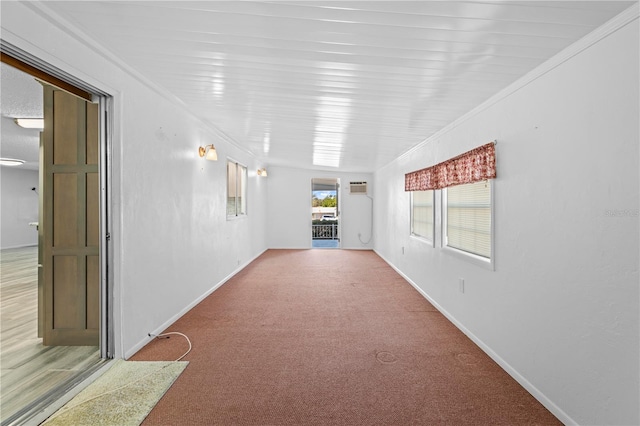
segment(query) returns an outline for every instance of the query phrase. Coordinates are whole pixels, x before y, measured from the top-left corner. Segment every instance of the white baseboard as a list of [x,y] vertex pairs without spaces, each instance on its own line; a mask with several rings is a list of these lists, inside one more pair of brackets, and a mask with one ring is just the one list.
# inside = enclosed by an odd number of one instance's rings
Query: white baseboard
[[375,250],[373,248],[365,247],[349,247],[325,248],[303,247],[278,247],[274,248],[270,248],[267,250],[309,250],[313,249],[324,250],[366,250],[371,251]]
[[[176,314],[170,318],[161,325],[149,333],[155,335],[160,334],[194,307],[225,283],[260,256],[268,250],[266,249],[247,261],[241,265],[220,281],[212,286],[211,288]],[[151,341],[155,338],[148,335],[124,353],[124,358],[125,360],[131,357]]]
[[380,253],[376,250],[373,251],[379,256],[392,268],[410,284],[424,297],[441,313],[490,357],[504,370],[565,425],[578,425],[578,423],[546,396],[515,369],[479,338],[471,332],[451,314],[440,305],[397,267]]

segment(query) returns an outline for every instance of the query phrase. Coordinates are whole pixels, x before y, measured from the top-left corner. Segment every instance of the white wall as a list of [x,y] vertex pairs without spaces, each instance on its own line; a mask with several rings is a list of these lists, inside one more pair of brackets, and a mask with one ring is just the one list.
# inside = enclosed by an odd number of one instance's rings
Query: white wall
[[1,209],[0,240],[0,248],[4,249],[16,247],[33,246],[38,244],[38,235],[36,227],[29,226],[29,222],[38,222],[38,194],[32,188],[38,188],[38,171],[2,166],[0,170],[1,194],[0,205]]
[[341,185],[340,211],[341,233],[341,247],[347,249],[372,249],[374,245],[374,238],[370,238],[371,228],[372,200],[364,195],[350,195],[348,186],[350,181],[365,181],[369,182],[368,195],[372,194],[372,186],[373,175],[365,173],[348,173],[307,170],[283,167],[269,167],[268,176],[269,199],[267,207],[268,235],[268,247],[273,248],[311,248],[311,220],[312,206],[311,179],[316,178],[339,178]]
[[[114,96],[113,137],[113,224],[112,241],[114,245],[114,325],[116,336],[116,356],[130,356],[148,340],[147,332],[158,332],[176,319],[197,301],[266,249],[266,185],[251,172],[248,181],[248,216],[229,222],[226,217],[226,157],[230,156],[247,165],[250,172],[263,165],[218,135],[216,131],[197,119],[174,99],[168,98],[115,59],[104,56],[101,49],[74,32],[74,28],[40,12],[41,5],[12,2],[2,5],[2,37],[11,44]],[[219,162],[210,162],[198,157],[197,147],[213,142],[218,149]]]
[[[412,153],[376,172],[376,251],[405,275],[566,423],[609,425],[639,425],[639,218],[639,99],[638,92],[639,37],[637,16],[632,22],[513,93],[462,120]],[[405,173],[433,165],[494,139],[498,139],[495,190],[495,271],[487,270],[444,252],[437,243],[435,249],[409,237],[409,194],[403,191]],[[465,293],[458,291],[458,278],[465,278]]]

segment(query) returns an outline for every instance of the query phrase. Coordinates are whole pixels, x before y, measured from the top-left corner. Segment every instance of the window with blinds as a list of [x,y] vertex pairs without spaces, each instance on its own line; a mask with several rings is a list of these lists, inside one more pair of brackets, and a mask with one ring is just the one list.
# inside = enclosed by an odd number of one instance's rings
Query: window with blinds
[[420,237],[432,242],[434,237],[434,190],[429,190],[425,191],[411,191],[411,234],[415,236]]
[[492,231],[491,217],[491,181],[488,180],[474,183],[454,186],[443,190],[445,198],[444,206],[445,230],[445,245],[490,260],[492,255],[491,250]]
[[247,214],[246,205],[246,197],[247,167],[233,161],[228,161],[227,166],[227,217],[235,217],[242,216]]

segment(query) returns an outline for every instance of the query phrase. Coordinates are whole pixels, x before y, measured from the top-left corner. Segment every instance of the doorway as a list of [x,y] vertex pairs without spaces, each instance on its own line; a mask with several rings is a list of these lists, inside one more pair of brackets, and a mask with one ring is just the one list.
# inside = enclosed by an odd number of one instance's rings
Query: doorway
[[313,178],[311,184],[312,205],[311,222],[312,233],[311,231],[312,248],[340,248],[341,227],[340,212],[340,183],[338,178]]
[[[36,185],[29,184],[30,196],[38,196],[36,219],[30,219],[29,224],[37,237],[5,247],[4,240],[0,253],[2,264],[1,286],[2,324],[2,408],[1,421],[3,425],[24,421],[101,366],[108,351],[106,297],[106,224],[106,117],[102,121],[100,111],[106,109],[106,98],[73,86],[2,52],[2,85],[3,156],[24,157],[31,170],[38,178]],[[28,130],[20,129],[14,118],[25,113],[20,104],[11,108],[12,102],[26,99],[26,86],[30,88],[28,103],[40,106],[27,113],[33,118],[45,118],[45,127]],[[2,204],[13,202],[2,189]],[[16,135],[25,136],[15,144],[9,142]],[[8,75],[19,84],[6,84]],[[58,140],[74,140],[71,144],[54,142]],[[21,188],[27,183],[17,181],[16,186]],[[2,174],[9,173],[3,165]]]

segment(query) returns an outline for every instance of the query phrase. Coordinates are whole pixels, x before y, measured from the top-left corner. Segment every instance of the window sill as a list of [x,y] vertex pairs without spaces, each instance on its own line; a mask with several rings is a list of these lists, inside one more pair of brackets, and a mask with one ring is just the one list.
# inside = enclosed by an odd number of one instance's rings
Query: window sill
[[489,259],[467,252],[448,246],[442,247],[443,251],[448,254],[486,269],[491,271],[495,271],[495,268],[493,258]]
[[424,237],[413,234],[410,234],[410,238],[418,241],[427,245],[431,247],[435,247],[434,240],[430,240]]

